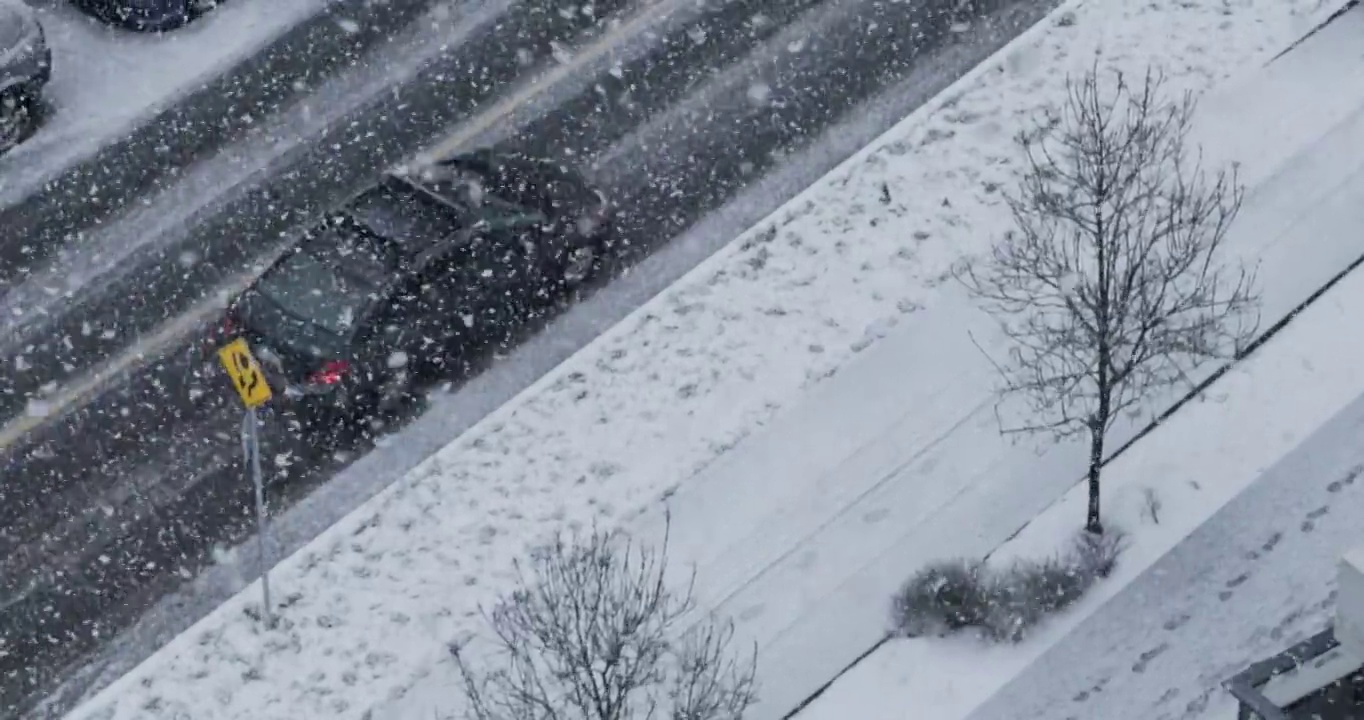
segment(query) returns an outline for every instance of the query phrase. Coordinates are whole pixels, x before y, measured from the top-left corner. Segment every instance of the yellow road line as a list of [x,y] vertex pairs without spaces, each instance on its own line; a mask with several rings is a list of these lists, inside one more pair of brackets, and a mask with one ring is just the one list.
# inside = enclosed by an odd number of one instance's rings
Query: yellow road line
[[502,99],[487,110],[461,126],[456,132],[422,154],[431,156],[443,156],[452,153],[509,116],[518,108],[575,72],[610,53],[650,23],[661,21],[683,4],[686,0],[671,0],[667,2],[651,3],[626,21],[612,28],[588,46],[520,90]]

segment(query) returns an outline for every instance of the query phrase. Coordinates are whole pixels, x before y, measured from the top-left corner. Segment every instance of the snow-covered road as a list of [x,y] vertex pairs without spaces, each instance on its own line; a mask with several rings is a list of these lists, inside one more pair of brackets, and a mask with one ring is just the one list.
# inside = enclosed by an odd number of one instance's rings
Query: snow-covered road
[[[478,604],[498,592],[516,556],[562,523],[620,519],[675,488],[917,311],[953,313],[953,300],[936,286],[961,252],[975,252],[1005,225],[996,189],[1012,179],[1010,138],[1019,123],[1054,96],[1068,71],[1085,67],[1099,51],[1104,63],[1136,70],[1148,62],[1165,65],[1175,86],[1200,90],[1241,69],[1265,61],[1341,4],[1260,0],[1158,6],[1111,2],[1073,2],[1041,32],[984,65],[927,111],[903,123],[769,220],[743,236],[415,471],[281,565],[274,577],[298,594],[285,611],[286,627],[263,638],[241,612],[256,599],[248,592],[228,603],[86,707],[89,717],[107,708],[116,717],[147,717],[151,697],[159,714],[193,708],[195,717],[280,717],[306,714],[357,715],[440,668],[445,641],[472,627]],[[912,381],[934,387],[942,378],[926,376]],[[259,678],[242,689],[243,676]]]
[[36,134],[0,159],[0,203],[14,203],[54,174],[129,131],[139,120],[147,118],[226,69],[230,64],[258,50],[296,24],[319,11],[331,0],[232,0],[185,27],[166,33],[138,33],[109,26],[77,10],[68,1],[35,5],[53,53],[53,76],[43,95],[51,110]]

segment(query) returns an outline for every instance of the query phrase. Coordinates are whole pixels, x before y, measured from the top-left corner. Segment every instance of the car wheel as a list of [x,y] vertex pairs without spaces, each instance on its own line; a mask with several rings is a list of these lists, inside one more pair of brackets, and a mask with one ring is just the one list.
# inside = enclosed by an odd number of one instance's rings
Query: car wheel
[[0,92],[0,152],[8,151],[28,137],[34,128],[36,116],[32,95],[24,88],[13,88]]
[[412,394],[412,373],[405,371],[395,373],[378,391],[375,406],[377,413],[385,417],[394,415],[406,405]]
[[568,253],[560,274],[564,283],[570,289],[579,287],[593,277],[600,261],[600,253],[596,243],[574,246]]
[[298,414],[304,428],[307,432],[329,440],[337,439],[344,428],[351,423],[350,417],[351,409],[347,398],[327,398],[307,402],[300,407]]

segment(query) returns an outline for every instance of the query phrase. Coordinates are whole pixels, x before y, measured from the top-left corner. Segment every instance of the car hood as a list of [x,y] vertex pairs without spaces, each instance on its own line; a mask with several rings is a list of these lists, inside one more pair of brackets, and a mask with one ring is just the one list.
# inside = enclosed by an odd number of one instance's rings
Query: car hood
[[4,60],[16,46],[26,39],[32,31],[35,23],[31,9],[16,0],[0,0],[0,63]]

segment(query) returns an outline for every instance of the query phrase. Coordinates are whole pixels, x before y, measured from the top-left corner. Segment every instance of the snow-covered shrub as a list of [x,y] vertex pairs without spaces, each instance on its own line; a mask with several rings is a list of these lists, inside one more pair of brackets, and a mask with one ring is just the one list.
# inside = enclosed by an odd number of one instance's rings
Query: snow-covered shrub
[[1022,559],[1003,569],[968,560],[955,560],[936,563],[916,573],[893,598],[892,620],[895,631],[908,636],[945,635],[967,628],[977,628],[983,636],[997,641],[1018,642],[1045,618],[1074,604],[1099,580],[1110,574],[1123,547],[1124,535],[1116,529],[1110,529],[1102,535],[1080,532],[1067,552],[1040,560]]
[[1076,538],[1072,552],[1079,566],[1090,576],[1097,579],[1109,577],[1116,564],[1117,558],[1125,546],[1127,536],[1119,529],[1113,529],[1101,534],[1083,532]]
[[992,639],[1015,642],[1021,640],[1028,630],[1049,614],[1071,603],[1081,595],[1089,585],[1089,580],[1076,569],[1056,556],[1039,561],[1021,559],[1007,569],[993,574],[990,608],[982,627]]
[[897,630],[908,636],[937,635],[946,634],[963,628],[982,624],[990,608],[989,588],[983,578],[986,570],[981,563],[967,560],[940,561],[923,569],[910,578],[893,599],[893,621]]

